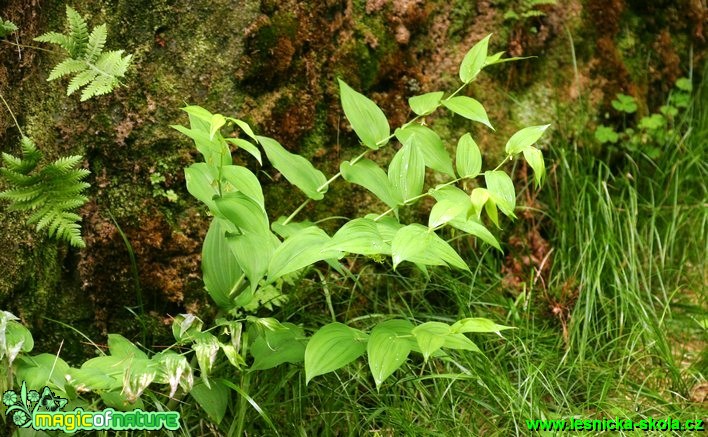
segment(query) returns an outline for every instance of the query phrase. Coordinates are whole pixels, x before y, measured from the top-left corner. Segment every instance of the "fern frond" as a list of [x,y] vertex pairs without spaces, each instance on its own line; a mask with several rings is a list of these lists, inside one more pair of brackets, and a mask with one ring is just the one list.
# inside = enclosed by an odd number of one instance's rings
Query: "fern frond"
[[111,76],[104,76],[106,75],[98,77],[82,90],[81,101],[85,101],[92,97],[100,95],[106,94],[112,91],[115,86],[119,83],[115,77]]
[[67,5],[66,10],[67,19],[69,27],[69,37],[74,43],[74,51],[70,52],[71,58],[81,58],[85,53],[89,38],[87,23],[79,13],[71,7]]
[[89,171],[78,167],[83,159],[81,156],[69,156],[60,158],[44,166],[38,165],[41,154],[30,139],[22,138],[22,159],[6,153],[2,155],[5,168],[0,168],[0,175],[4,176],[11,188],[0,193],[0,198],[9,201],[11,210],[32,211],[27,223],[36,223],[37,230],[45,229],[50,237],[64,240],[77,247],[86,247],[81,237],[79,222],[82,218],[73,211],[85,204],[89,200],[83,193],[90,185],[83,181],[88,175]]
[[11,21],[7,20],[0,19],[0,38],[3,38],[12,33],[18,30],[17,26],[13,23]]
[[78,60],[71,58],[69,58],[56,65],[51,71],[47,81],[52,81],[67,75],[77,73],[84,71],[87,67],[86,62],[82,60]]
[[49,32],[35,38],[34,37],[34,41],[41,42],[49,43],[58,45],[71,54],[75,51],[75,43],[69,36],[55,32]]
[[96,61],[102,52],[106,42],[107,36],[107,29],[106,24],[102,24],[95,28],[94,28],[89,37],[88,44],[86,51],[85,57],[84,57],[87,62],[92,63]]
[[95,79],[98,74],[98,72],[88,69],[87,69],[74,77],[70,82],[67,88],[67,95],[70,95],[82,87],[88,84]]
[[96,27],[89,33],[86,21],[71,7],[67,5],[68,34],[50,32],[34,39],[37,41],[57,44],[64,48],[71,56],[55,66],[49,76],[48,80],[54,80],[67,75],[75,74],[67,86],[67,96],[86,86],[81,95],[81,101],[100,95],[109,93],[120,83],[119,78],[124,76],[132,61],[132,55],[124,55],[122,50],[104,52],[107,36],[107,27],[105,23]]

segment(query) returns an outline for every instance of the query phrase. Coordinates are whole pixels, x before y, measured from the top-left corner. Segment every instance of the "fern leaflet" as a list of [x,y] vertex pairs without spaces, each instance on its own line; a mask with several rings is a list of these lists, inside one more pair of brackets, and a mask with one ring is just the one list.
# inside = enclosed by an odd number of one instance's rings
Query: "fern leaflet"
[[3,38],[12,33],[18,30],[17,26],[13,23],[11,21],[7,20],[0,19],[0,38]]
[[0,171],[12,188],[0,192],[0,198],[11,202],[10,210],[32,211],[27,223],[36,224],[36,230],[46,229],[49,236],[69,242],[72,246],[84,248],[86,244],[81,237],[81,229],[79,223],[81,217],[72,211],[82,206],[89,199],[81,193],[91,185],[83,181],[89,174],[88,170],[77,168],[83,158],[79,156],[62,157],[43,167],[39,166],[42,155],[32,140],[23,136],[21,140],[22,158],[5,153],[1,154],[4,166]]
[[70,57],[57,64],[52,70],[47,80],[52,81],[65,76],[74,75],[67,87],[67,96],[71,94],[85,86],[81,95],[81,102],[96,96],[109,93],[120,84],[119,78],[124,77],[132,59],[132,55],[123,55],[123,50],[103,52],[107,38],[107,25],[103,24],[96,27],[89,33],[86,21],[72,7],[66,6],[67,20],[67,33],[48,32],[34,39],[37,41],[57,44],[69,53]]

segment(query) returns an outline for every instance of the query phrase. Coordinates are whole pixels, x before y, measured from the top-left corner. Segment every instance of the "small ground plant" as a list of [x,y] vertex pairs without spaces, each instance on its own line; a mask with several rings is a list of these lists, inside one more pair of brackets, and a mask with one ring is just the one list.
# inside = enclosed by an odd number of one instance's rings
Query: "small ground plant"
[[601,125],[595,131],[595,139],[602,144],[607,144],[616,149],[621,148],[629,152],[642,152],[652,159],[658,158],[664,145],[677,141],[681,133],[676,127],[676,122],[689,105],[692,88],[691,81],[685,77],[676,81],[675,88],[665,105],[660,106],[659,112],[641,117],[634,127],[631,121],[638,109],[637,104],[634,97],[620,93],[611,103],[612,107],[622,116],[622,128],[619,130],[611,126]]

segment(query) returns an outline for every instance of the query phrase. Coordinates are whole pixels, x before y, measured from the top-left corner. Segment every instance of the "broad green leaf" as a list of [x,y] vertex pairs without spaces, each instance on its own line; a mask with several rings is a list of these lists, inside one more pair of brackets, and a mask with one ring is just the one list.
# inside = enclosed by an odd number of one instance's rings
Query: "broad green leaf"
[[415,327],[412,331],[412,333],[416,339],[419,347],[426,361],[433,353],[437,351],[445,344],[446,338],[450,333],[450,326],[441,322],[427,322]]
[[482,158],[479,148],[468,132],[467,134],[463,135],[458,142],[456,153],[456,167],[459,176],[463,178],[474,178],[480,174],[482,165]]
[[502,212],[509,217],[515,218],[514,211],[516,200],[516,196],[514,186],[512,181],[508,174],[502,171],[487,171],[485,174],[485,180],[488,191],[491,197]]
[[511,327],[497,324],[491,320],[484,318],[465,318],[454,323],[451,327],[451,332],[456,333],[467,333],[471,332],[482,333],[498,333],[503,330],[514,329]]
[[232,192],[232,187],[241,192],[250,198],[255,201],[265,209],[264,204],[264,198],[260,183],[255,175],[245,167],[233,165],[229,165],[222,168],[222,177],[225,182],[232,186],[221,187],[226,192]]
[[211,112],[202,107],[195,105],[190,105],[192,106],[187,106],[181,109],[190,115],[190,120],[192,117],[196,118],[200,120],[206,124],[210,124],[213,116]]
[[227,358],[231,365],[240,370],[247,365],[245,361],[233,344],[229,343],[220,343],[220,348],[223,353]]
[[227,234],[226,238],[228,246],[240,267],[248,279],[252,291],[254,292],[260,281],[267,273],[269,264],[273,257],[276,250],[280,243],[278,239],[270,232],[263,234],[248,231],[244,231],[240,234]]
[[138,398],[132,401],[128,399],[127,395],[122,390],[118,389],[116,390],[99,392],[100,397],[102,402],[109,408],[120,411],[130,411],[138,409],[145,409],[142,399]]
[[147,355],[126,338],[118,334],[108,334],[108,344],[109,350],[112,356],[126,358],[136,358],[147,359]]
[[195,340],[191,347],[195,352],[200,371],[200,375],[202,380],[207,387],[211,387],[208,377],[213,367],[218,352],[220,348],[219,343],[216,337],[208,332],[201,332],[195,336]]
[[283,224],[287,218],[281,215],[275,222],[273,222],[271,226],[274,232],[284,239],[290,238],[292,236],[307,228],[315,225],[312,221],[307,220],[300,222],[294,222],[292,221],[286,224]]
[[349,87],[345,82],[340,79],[339,81],[341,102],[345,114],[355,132],[364,145],[374,150],[386,144],[387,140],[390,135],[390,129],[387,118],[381,109],[371,100]]
[[195,163],[184,169],[187,189],[191,195],[205,204],[212,213],[219,213],[213,198],[219,195],[216,182],[213,178],[209,166],[205,163]]
[[368,214],[365,218],[373,220],[378,219],[376,220],[377,226],[378,231],[382,238],[384,242],[390,245],[399,229],[400,229],[404,226],[395,218],[390,216],[386,216],[379,218],[377,214]]
[[487,59],[488,45],[491,34],[490,34],[473,46],[466,54],[460,66],[459,77],[463,83],[468,83],[475,79],[476,77],[483,68]]
[[159,364],[146,358],[133,358],[130,363],[125,369],[123,376],[123,393],[129,402],[134,402],[141,396],[144,391],[154,380],[158,372]]
[[[481,188],[474,189],[472,196],[468,196],[465,192],[456,187],[448,186],[434,191],[432,195],[438,201],[448,200],[461,205],[468,205],[461,214],[459,214],[449,221],[449,225],[477,237],[501,251],[501,248],[495,237],[482,224],[479,220],[478,210],[480,213],[489,196],[485,189]],[[476,202],[482,201],[481,205],[474,206],[472,199],[478,197],[481,193],[483,199],[475,199]],[[475,211],[475,217],[469,217],[470,209]]]
[[390,244],[385,242],[379,232],[378,225],[373,219],[362,218],[358,218],[348,222],[338,230],[332,238],[326,250],[334,250],[351,253],[366,255],[374,255],[378,254],[391,255],[391,248]]
[[214,114],[210,120],[210,139],[213,139],[215,135],[220,129],[220,128],[224,126],[226,122],[226,120],[223,115],[219,114]]
[[408,101],[410,106],[414,113],[421,116],[428,115],[437,109],[444,94],[441,90],[437,92],[432,92],[417,96],[411,97]]
[[229,295],[240,290],[233,290],[242,274],[242,270],[230,250],[225,236],[226,232],[235,230],[231,224],[226,220],[215,216],[211,223],[203,244],[201,262],[203,280],[206,290],[219,307],[223,309],[229,309],[234,305]]
[[342,257],[343,253],[333,250],[323,250],[330,244],[330,237],[321,229],[315,226],[312,226],[301,231],[284,241],[275,251],[268,267],[268,282],[271,282],[280,277],[316,263],[318,261],[329,259],[338,259]]
[[245,134],[255,141],[259,141],[258,140],[252,129],[249,124],[242,120],[234,118],[228,117],[227,116],[227,120],[232,122],[238,126]]
[[479,239],[501,251],[502,250],[497,240],[494,236],[478,219],[470,218],[464,219],[459,217],[450,221],[449,224],[455,228],[474,236],[478,237]]
[[486,211],[489,218],[492,222],[497,228],[501,229],[499,222],[496,202],[490,197],[484,206],[485,211]]
[[442,101],[443,105],[455,113],[470,120],[479,122],[487,126],[494,131],[494,129],[488,118],[486,111],[480,102],[470,97],[464,96],[456,96]]
[[466,270],[469,270],[468,266],[455,250],[430,229],[419,224],[412,224],[401,228],[396,233],[392,242],[392,253],[394,268],[404,261],[408,261],[428,265],[447,265]]
[[244,150],[251,155],[257,160],[260,165],[262,165],[262,156],[260,150],[254,144],[244,139],[227,137],[229,138],[224,138],[224,140],[231,143]]
[[242,231],[246,231],[253,232],[260,235],[266,235],[270,234],[268,219],[263,207],[245,194],[240,192],[226,194],[219,198],[215,199],[216,207],[219,213],[235,226]]
[[201,332],[203,326],[203,322],[199,317],[192,314],[179,314],[173,319],[172,326],[172,333],[177,342],[182,342],[192,340],[194,336]]
[[511,137],[506,144],[505,148],[507,155],[514,155],[533,145],[543,134],[550,125],[551,124],[546,125],[532,126],[520,130]]
[[449,200],[455,203],[457,203],[467,206],[464,210],[464,217],[467,217],[467,214],[471,205],[470,197],[462,190],[454,186],[440,186],[431,191],[431,195],[439,202],[445,200]]
[[203,156],[206,163],[212,168],[216,168],[221,165],[229,165],[233,163],[230,150],[222,137],[210,138],[208,131],[195,128],[189,129],[179,125],[172,125],[171,127],[183,134],[194,140],[196,148]]
[[193,373],[192,368],[184,355],[179,354],[170,350],[166,350],[153,356],[152,359],[154,362],[159,363],[159,368],[154,382],[165,384],[169,384],[170,388],[169,399],[173,397],[180,386],[184,392],[190,392],[193,386]]
[[[5,318],[0,321],[0,360],[6,355],[10,366],[20,352],[29,352],[33,349],[34,341],[30,331],[24,326],[11,318]],[[11,313],[4,312],[14,317]]]
[[417,147],[415,137],[412,144],[404,145],[394,156],[389,165],[388,176],[390,182],[404,202],[422,193],[425,175],[425,163],[422,154]]
[[15,363],[14,368],[16,379],[25,381],[29,387],[38,390],[45,386],[50,386],[50,388],[58,389],[64,392],[67,381],[67,375],[69,375],[71,370],[68,364],[58,356],[46,353],[44,353],[34,356],[20,356]]
[[531,166],[534,171],[534,178],[537,189],[541,184],[545,177],[545,166],[542,152],[538,149],[534,147],[528,147],[523,150],[523,154],[526,161]]
[[328,373],[338,369],[348,364],[364,354],[366,350],[368,337],[365,333],[357,329],[335,322],[320,328],[310,339],[306,347],[304,360],[306,375],[306,384],[316,376]]
[[444,343],[442,347],[451,349],[464,350],[475,352],[481,352],[477,345],[468,338],[462,333],[451,333],[445,337]]
[[226,386],[220,383],[219,380],[213,380],[209,387],[205,384],[201,383],[195,385],[190,392],[195,401],[207,414],[210,420],[218,426],[223,419],[225,415],[229,400],[229,392]]
[[459,216],[466,214],[470,207],[470,202],[465,195],[465,203],[460,203],[450,199],[444,199],[437,202],[432,208],[429,217],[428,226],[431,228],[436,228],[449,222]]
[[310,161],[299,155],[291,153],[284,148],[275,140],[271,138],[261,136],[257,136],[258,141],[262,145],[269,160],[276,169],[292,184],[296,186],[312,199],[317,200],[321,200],[328,188],[326,184],[327,180],[323,173],[315,168]]
[[470,195],[470,199],[474,209],[475,214],[477,219],[481,219],[481,213],[486,204],[490,198],[490,194],[488,190],[484,188],[475,188]]
[[72,368],[68,370],[68,375],[70,379],[70,384],[75,390],[80,392],[88,390],[93,391],[104,391],[122,388],[122,379],[115,376],[111,376],[105,373],[102,369],[96,368]]
[[122,379],[126,368],[130,366],[134,360],[134,359],[115,356],[99,356],[86,361],[81,365],[81,369],[97,369],[109,376],[116,378],[119,385],[117,386],[122,386]]
[[[411,350],[412,325],[408,322],[403,320],[389,320],[379,324],[371,331],[367,346],[368,364],[375,381],[377,388],[396,370],[405,362]],[[407,323],[411,326],[406,331],[401,329],[402,325],[401,322]]]
[[371,160],[364,158],[352,165],[347,161],[342,162],[340,166],[340,171],[344,179],[349,182],[359,185],[370,191],[375,195],[390,208],[395,208],[403,201],[398,196],[398,194],[390,182],[384,170]]
[[412,125],[396,130],[395,135],[403,145],[409,145],[417,147],[422,153],[424,161],[426,166],[440,172],[454,177],[454,172],[450,155],[445,148],[441,139],[436,132],[420,124],[412,124]]
[[291,323],[282,323],[282,328],[274,330],[264,330],[262,335],[256,338],[250,349],[250,353],[254,358],[254,362],[250,369],[253,370],[263,370],[272,368],[284,363],[290,363],[295,364],[303,361],[305,352],[306,341],[303,329]]

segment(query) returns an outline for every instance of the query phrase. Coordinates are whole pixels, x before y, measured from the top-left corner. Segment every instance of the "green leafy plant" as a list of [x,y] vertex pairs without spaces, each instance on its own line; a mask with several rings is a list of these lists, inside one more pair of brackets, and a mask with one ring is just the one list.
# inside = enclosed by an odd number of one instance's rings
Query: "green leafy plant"
[[103,24],[96,27],[89,34],[86,21],[74,9],[67,5],[66,9],[67,21],[67,33],[49,32],[37,37],[35,41],[57,44],[68,52],[69,58],[65,59],[54,67],[47,80],[52,81],[68,75],[74,75],[67,88],[67,96],[83,87],[81,95],[81,102],[96,96],[109,93],[120,83],[119,79],[124,76],[132,60],[132,55],[123,55],[123,50],[110,51],[104,52],[107,36],[107,26]]
[[515,21],[522,21],[534,17],[540,17],[545,16],[545,13],[536,8],[540,6],[556,5],[558,0],[519,0],[512,3],[503,15],[504,20]]
[[[343,278],[352,276],[340,260],[349,256],[365,256],[381,262],[390,258],[392,270],[408,262],[428,275],[429,267],[440,266],[469,270],[469,266],[444,237],[449,230],[477,237],[501,251],[500,245],[485,224],[485,219],[500,228],[499,213],[515,219],[516,193],[511,177],[502,170],[504,163],[521,154],[533,170],[537,187],[546,176],[542,153],[535,145],[549,125],[532,126],[517,131],[505,144],[506,157],[494,168],[484,171],[481,151],[469,132],[459,138],[453,159],[439,135],[424,123],[425,117],[441,109],[493,129],[482,103],[461,93],[488,66],[514,59],[501,59],[502,53],[488,55],[488,35],[465,55],[458,74],[463,84],[452,93],[434,92],[410,98],[409,104],[416,117],[392,131],[384,113],[374,102],[339,80],[342,110],[365,149],[356,157],[341,164],[339,173],[328,178],[303,157],[287,151],[276,139],[257,135],[245,121],[192,106],[183,107],[189,118],[189,126],[172,126],[192,140],[205,160],[185,168],[186,189],[206,206],[213,217],[202,247],[202,269],[205,288],[221,310],[214,326],[208,328],[196,314],[181,314],[171,323],[176,345],[151,356],[120,335],[109,335],[108,351],[74,369],[52,355],[20,356],[13,367],[18,380],[44,381],[76,405],[86,405],[83,392],[97,392],[105,404],[116,408],[141,407],[141,395],[153,384],[169,385],[169,398],[191,394],[217,425],[223,418],[231,389],[253,404],[248,394],[249,370],[265,370],[287,363],[304,363],[306,381],[337,370],[365,355],[377,390],[416,352],[425,361],[449,356],[450,349],[482,353],[467,333],[497,333],[510,328],[485,318],[464,318],[453,323],[430,321],[419,323],[392,315],[369,327],[338,321],[330,302],[332,322],[306,336],[306,328],[271,318],[251,315],[284,303],[283,286],[314,274],[320,278],[327,297],[325,274],[318,267],[328,265]],[[323,199],[331,183],[339,178],[369,190],[387,206],[386,211],[378,211],[347,221],[331,236],[313,222],[294,220],[309,202]],[[261,164],[264,158],[307,197],[291,215],[270,222],[261,185],[252,170],[233,163],[231,146],[250,154]],[[402,223],[399,212],[427,197],[435,202],[426,223]],[[386,170],[366,157],[371,151],[399,143]],[[245,403],[241,402],[237,420],[229,435],[242,435]],[[443,183],[426,187],[426,172],[431,170],[447,180]],[[241,373],[239,386],[227,379],[229,368]],[[224,129],[237,129],[238,136],[223,136]],[[258,410],[267,423],[275,429],[265,412]],[[198,367],[199,380],[193,379]]]
[[23,156],[16,157],[7,153],[2,153],[3,167],[0,172],[13,188],[0,192],[0,198],[11,202],[10,210],[33,211],[27,223],[35,223],[38,231],[46,228],[49,236],[64,240],[76,247],[86,247],[81,235],[79,222],[82,218],[73,211],[83,205],[89,199],[81,193],[91,185],[83,181],[90,172],[84,169],[77,168],[84,157],[78,155],[63,157],[43,166],[39,166],[42,154],[30,138],[23,136],[20,144]]
[[12,33],[13,33],[18,30],[17,26],[15,24],[8,20],[0,19],[0,38],[3,38]]
[[[468,332],[497,332],[508,328],[485,319],[466,319],[451,325],[440,322],[429,322],[416,326],[408,320],[392,318],[374,326],[369,332],[336,321],[317,330],[308,341],[299,327],[246,315],[245,308],[252,304],[261,290],[284,277],[307,275],[317,263],[324,262],[346,275],[339,260],[346,256],[364,255],[380,260],[390,256],[393,269],[408,261],[427,273],[428,266],[446,266],[468,270],[467,264],[438,231],[447,227],[475,236],[499,249],[499,244],[483,222],[482,211],[499,227],[498,211],[513,219],[516,193],[510,175],[500,170],[504,161],[522,153],[535,172],[536,183],[541,184],[545,171],[541,151],[533,146],[549,125],[524,128],[510,138],[506,146],[507,158],[495,168],[482,173],[481,152],[469,133],[459,139],[455,166],[438,133],[423,124],[424,117],[441,108],[492,128],[483,105],[471,97],[458,94],[487,66],[504,61],[500,53],[490,56],[487,52],[489,37],[485,37],[466,54],[459,70],[462,86],[453,93],[434,92],[410,98],[409,104],[417,117],[392,131],[385,115],[375,103],[340,80],[340,96],[344,113],[365,149],[357,158],[341,163],[340,172],[329,179],[305,159],[288,151],[273,138],[256,135],[245,121],[212,112],[197,106],[185,106],[191,125],[173,127],[192,139],[205,160],[185,169],[188,191],[208,207],[213,219],[203,247],[203,272],[207,291],[235,323],[246,323],[251,349],[244,348],[242,361],[247,362],[247,349],[260,370],[286,362],[304,361],[307,380],[341,368],[366,353],[377,388],[404,363],[410,352],[422,353],[424,359],[444,355],[443,349],[480,350],[464,334]],[[339,177],[372,191],[389,209],[348,221],[331,236],[310,221],[294,222],[295,217],[309,202],[323,199],[330,184]],[[273,166],[308,197],[291,215],[270,223],[260,183],[250,169],[232,164],[230,145],[235,145],[262,162],[261,148]],[[399,222],[398,210],[416,204],[424,196],[436,200],[426,224]],[[386,171],[365,155],[391,144],[395,139],[400,145]],[[424,190],[426,168],[444,175],[449,181]],[[457,185],[483,176],[485,186],[466,192]],[[239,137],[223,136],[221,130],[230,126],[239,130]],[[179,339],[188,343],[205,340],[199,335]],[[218,350],[218,341],[209,338],[213,351]],[[201,366],[203,378],[210,366]],[[263,342],[271,347],[255,346]]]
[[676,81],[674,92],[670,96],[666,105],[662,105],[657,112],[640,118],[635,128],[628,126],[627,117],[637,112],[638,107],[634,97],[619,93],[611,102],[612,107],[622,115],[624,129],[620,131],[611,126],[603,125],[598,126],[594,133],[595,138],[600,144],[619,145],[625,150],[631,152],[641,151],[653,160],[661,156],[661,147],[676,139],[681,133],[676,129],[675,122],[680,113],[685,110],[688,106],[692,89],[691,81],[685,77]]

